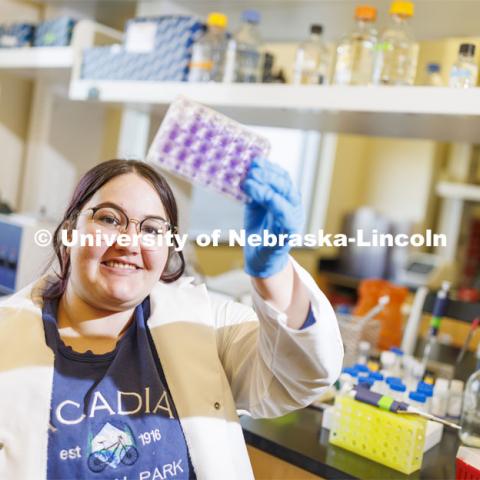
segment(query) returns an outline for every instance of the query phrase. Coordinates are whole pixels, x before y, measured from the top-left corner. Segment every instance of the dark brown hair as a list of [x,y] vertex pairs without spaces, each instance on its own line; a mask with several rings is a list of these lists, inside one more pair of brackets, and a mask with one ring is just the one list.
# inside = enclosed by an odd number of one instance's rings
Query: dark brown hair
[[[131,160],[109,160],[94,167],[85,173],[77,185],[62,220],[55,230],[53,237],[54,258],[51,263],[57,260],[59,269],[57,277],[47,288],[44,293],[44,297],[51,299],[61,297],[65,291],[70,272],[70,258],[61,240],[62,230],[66,228],[70,230],[75,227],[77,215],[88,201],[101,187],[114,178],[123,174],[134,173],[146,179],[156,190],[166,211],[168,221],[174,226],[178,226],[178,215],[176,202],[172,191],[165,178],[144,162]],[[173,282],[183,274],[185,267],[184,255],[181,251],[175,252],[174,247],[170,247],[168,261],[160,279],[165,282]]]

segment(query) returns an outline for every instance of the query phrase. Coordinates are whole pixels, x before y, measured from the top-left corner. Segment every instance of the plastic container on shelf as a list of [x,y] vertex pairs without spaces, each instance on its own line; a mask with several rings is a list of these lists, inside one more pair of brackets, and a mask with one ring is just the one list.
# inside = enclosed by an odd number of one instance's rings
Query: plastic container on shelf
[[246,196],[240,187],[253,159],[257,157],[267,157],[270,149],[270,144],[266,139],[227,117],[209,108],[184,98],[179,98],[171,104],[148,152],[147,160],[153,164],[194,183],[217,191],[237,200],[246,201]]
[[440,87],[445,86],[441,74],[441,68],[440,64],[432,62],[427,64],[426,71],[426,78],[425,85],[427,86]]
[[379,298],[383,296],[389,296],[390,300],[379,314],[375,318],[379,320],[381,325],[378,347],[383,350],[387,350],[392,347],[399,347],[402,338],[403,318],[401,308],[408,295],[408,290],[404,287],[397,286],[385,280],[379,279],[368,279],[361,281],[359,289],[359,302],[353,311],[354,315],[360,316],[365,314],[378,304]]
[[393,1],[390,10],[391,19],[390,26],[383,32],[377,45],[376,50],[373,78],[373,83],[383,85],[413,85],[416,73],[418,54],[418,45],[415,40],[410,24],[411,19],[414,14],[414,6],[413,2],[407,1]]
[[329,76],[331,59],[329,50],[322,39],[323,27],[317,23],[310,26],[310,35],[308,39],[299,46],[296,53],[293,76],[293,84],[299,84],[321,85],[329,83]]
[[465,43],[460,45],[457,59],[450,72],[449,86],[455,88],[471,88],[476,86],[478,75],[478,66],[475,60],[475,45],[470,43]]
[[218,82],[222,81],[224,76],[225,58],[227,46],[227,34],[226,30],[228,22],[227,16],[221,13],[215,12],[209,14],[207,21],[207,31],[200,39],[195,42],[193,46],[188,79],[191,82],[205,82],[214,81]]
[[374,23],[376,19],[377,11],[375,7],[368,5],[358,5],[355,10],[355,19],[356,25],[352,32],[342,38],[339,42],[336,49],[336,55],[333,79],[333,83],[341,85],[366,85],[371,83],[378,32],[375,28]]
[[[228,51],[235,50],[233,81],[243,83],[254,83],[260,81],[261,51],[262,40],[259,31],[258,26],[260,22],[260,13],[255,10],[245,10],[242,15],[242,24],[234,36],[230,41]],[[230,57],[227,61],[229,65],[232,61]],[[226,72],[230,69],[226,67]]]

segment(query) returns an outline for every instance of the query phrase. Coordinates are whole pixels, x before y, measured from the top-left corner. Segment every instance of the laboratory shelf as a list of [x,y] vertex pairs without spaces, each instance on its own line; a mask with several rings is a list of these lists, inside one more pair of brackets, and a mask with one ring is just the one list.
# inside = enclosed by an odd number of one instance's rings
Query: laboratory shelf
[[70,99],[75,100],[93,100],[109,103],[134,105],[143,109],[164,111],[166,105],[178,96],[182,95],[230,114],[239,120],[268,125],[374,135],[460,140],[477,140],[480,126],[480,88],[459,89],[428,87],[395,87],[375,86],[357,87],[335,86],[305,86],[270,84],[223,84],[217,83],[197,84],[165,82],[93,81],[74,78],[70,86]]
[[466,201],[480,202],[480,185],[468,184],[443,181],[437,184],[436,191],[439,196],[444,198],[461,200]]
[[29,77],[37,77],[45,74],[54,76],[62,73],[69,74],[73,66],[74,58],[74,51],[72,47],[24,47],[22,48],[0,49],[0,72],[5,71]]

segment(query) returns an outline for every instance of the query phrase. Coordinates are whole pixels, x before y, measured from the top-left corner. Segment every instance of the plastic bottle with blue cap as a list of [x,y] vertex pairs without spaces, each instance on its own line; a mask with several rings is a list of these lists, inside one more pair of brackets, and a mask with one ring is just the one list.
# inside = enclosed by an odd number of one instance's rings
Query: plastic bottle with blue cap
[[408,396],[408,403],[413,407],[417,408],[421,410],[426,411],[426,397],[423,393],[416,391],[411,391]]
[[390,396],[395,400],[399,402],[403,402],[405,399],[406,387],[403,383],[399,383],[393,382],[395,383],[390,383]]
[[433,386],[422,381],[418,383],[417,388],[417,392],[424,394],[426,398],[426,403],[425,407],[427,412],[430,412],[432,405],[432,401],[434,388]]
[[250,9],[244,11],[242,15],[242,25],[235,35],[233,40],[236,47],[236,56],[234,81],[242,83],[255,83],[260,81],[260,66],[261,52],[260,52],[262,41],[259,31],[258,26],[260,22],[260,12]]

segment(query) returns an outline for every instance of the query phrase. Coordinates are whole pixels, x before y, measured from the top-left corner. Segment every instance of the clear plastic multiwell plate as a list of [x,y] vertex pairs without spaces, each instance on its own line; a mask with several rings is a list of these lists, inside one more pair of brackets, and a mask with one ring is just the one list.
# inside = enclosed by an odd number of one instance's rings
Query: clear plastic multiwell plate
[[179,98],[171,104],[149,150],[147,158],[149,162],[186,179],[195,184],[210,188],[241,201],[246,202],[246,196],[240,187],[253,159],[257,157],[267,157],[270,149],[268,140],[229,118],[209,108],[184,98]]

